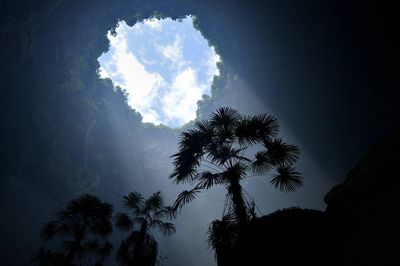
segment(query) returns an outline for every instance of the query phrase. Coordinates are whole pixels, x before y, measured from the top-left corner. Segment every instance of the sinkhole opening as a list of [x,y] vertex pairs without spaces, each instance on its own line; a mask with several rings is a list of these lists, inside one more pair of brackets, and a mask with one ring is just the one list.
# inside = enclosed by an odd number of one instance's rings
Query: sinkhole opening
[[189,15],[181,19],[175,20],[168,18],[150,18],[136,23],[131,27],[124,21],[120,21],[114,31],[110,31],[106,34],[110,44],[108,51],[103,53],[98,59],[100,66],[98,71],[100,78],[109,78],[113,83],[114,87],[119,87],[127,93],[127,101],[130,106],[141,114],[145,123],[149,122],[158,125],[162,124],[174,128],[179,127],[196,118],[197,103],[205,95],[211,96],[211,87],[214,77],[219,75],[219,70],[217,64],[221,61],[220,57],[195,26],[195,16]]

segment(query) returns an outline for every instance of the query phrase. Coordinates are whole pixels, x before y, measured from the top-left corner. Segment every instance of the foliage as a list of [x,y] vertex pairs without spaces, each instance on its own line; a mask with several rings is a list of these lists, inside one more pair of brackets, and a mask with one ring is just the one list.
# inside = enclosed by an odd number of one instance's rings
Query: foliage
[[131,215],[124,213],[117,213],[115,216],[115,224],[120,230],[130,232],[129,236],[125,240],[121,241],[117,256],[117,261],[122,265],[155,265],[158,252],[158,244],[151,234],[151,229],[157,229],[165,235],[172,235],[175,231],[175,224],[163,220],[167,219],[169,220],[175,217],[172,207],[165,206],[160,191],[153,194],[145,200],[139,192],[132,192],[123,197],[123,203],[125,207],[131,211]]
[[[283,142],[281,138],[277,137],[279,126],[276,118],[267,114],[262,114],[250,116],[242,115],[235,109],[227,107],[222,107],[213,112],[209,120],[196,120],[193,128],[182,132],[178,147],[178,152],[172,156],[174,169],[170,177],[177,183],[183,183],[188,182],[194,185],[192,189],[186,190],[179,194],[173,206],[175,211],[195,199],[198,193],[217,185],[224,185],[228,193],[222,220],[216,220],[211,223],[208,230],[208,246],[215,250],[218,263],[220,263],[220,259],[232,253],[235,249],[242,227],[248,223],[251,218],[255,218],[255,201],[245,198],[240,182],[244,179],[256,176],[271,176],[270,183],[280,191],[291,192],[302,185],[302,176],[292,166],[298,158],[300,151],[296,146]],[[254,152],[254,148],[259,148],[252,157],[248,156]]]
[[[175,210],[179,209],[185,204],[193,200],[201,190],[208,189],[216,185],[224,185],[228,191],[228,196],[232,203],[231,207],[228,211],[232,211],[240,222],[246,222],[251,214],[248,202],[243,197],[240,181],[255,176],[261,176],[272,175],[270,183],[280,191],[291,192],[302,185],[302,176],[291,165],[296,162],[300,152],[296,146],[283,142],[281,138],[276,137],[279,127],[277,119],[271,115],[265,114],[250,116],[241,115],[237,110],[227,107],[223,107],[216,110],[208,120],[196,120],[193,129],[189,129],[182,133],[178,146],[179,150],[173,157],[174,170],[170,177],[177,183],[191,182],[195,184],[193,188],[182,192],[178,197],[174,205]],[[252,158],[247,156],[252,146],[257,146],[261,149],[256,152]],[[274,170],[275,174],[269,174]]]
[[112,208],[110,204],[102,202],[99,198],[93,195],[85,194],[76,199],[72,200],[63,211],[59,212],[56,219],[49,222],[45,225],[42,231],[42,238],[46,241],[53,239],[62,241],[63,250],[57,250],[53,251],[44,248],[40,249],[34,260],[40,265],[79,265],[83,263],[86,265],[101,265],[112,250],[112,246],[107,238],[112,232],[111,218]]

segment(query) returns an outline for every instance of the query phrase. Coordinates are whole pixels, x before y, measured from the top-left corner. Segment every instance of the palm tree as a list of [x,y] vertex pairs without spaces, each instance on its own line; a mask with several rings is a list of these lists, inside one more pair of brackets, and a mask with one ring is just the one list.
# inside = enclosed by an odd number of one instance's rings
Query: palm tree
[[86,265],[101,265],[109,254],[112,248],[108,238],[112,231],[111,214],[112,216],[112,205],[101,201],[98,197],[89,194],[85,194],[76,199],[72,200],[63,211],[59,212],[56,219],[47,223],[42,230],[42,238],[47,241],[52,239],[58,236],[64,239],[63,241],[64,251],[53,251],[42,248],[34,259],[41,265],[79,265],[83,263]]
[[[174,206],[175,210],[179,209],[185,204],[193,200],[200,191],[218,185],[225,185],[228,191],[227,195],[231,202],[231,209],[236,217],[240,224],[248,221],[250,214],[249,203],[245,200],[240,182],[245,179],[255,176],[271,176],[270,184],[282,191],[291,192],[302,185],[302,176],[292,166],[298,158],[300,151],[296,146],[284,143],[281,138],[276,138],[279,128],[277,119],[271,115],[263,114],[251,116],[241,115],[237,110],[227,107],[223,107],[216,110],[208,120],[198,120],[194,122],[194,128],[184,131],[181,135],[178,147],[178,152],[173,155],[174,172],[169,176],[177,183],[187,182],[196,184],[192,189],[183,191],[176,200]],[[260,149],[252,157],[248,156],[252,147]]]
[[173,219],[175,214],[172,208],[173,207],[165,206],[160,191],[151,195],[148,199],[144,199],[140,193],[136,192],[132,192],[123,197],[123,205],[131,211],[131,216],[125,213],[118,213],[115,217],[117,227],[121,230],[131,232],[129,236],[124,240],[122,241],[118,252],[117,259],[121,265],[155,265],[156,259],[158,252],[158,246],[156,241],[151,234],[151,229],[156,228],[160,230],[165,235],[172,235],[175,231],[175,227],[173,223],[165,222],[164,219]]

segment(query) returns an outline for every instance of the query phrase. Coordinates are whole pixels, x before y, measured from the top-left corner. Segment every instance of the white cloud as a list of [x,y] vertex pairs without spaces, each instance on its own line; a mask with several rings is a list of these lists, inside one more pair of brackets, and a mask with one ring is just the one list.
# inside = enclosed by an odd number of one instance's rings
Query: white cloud
[[[116,86],[123,88],[128,94],[128,104],[141,113],[144,122],[150,122],[157,125],[161,123],[173,127],[182,125],[196,118],[197,102],[201,99],[203,94],[209,94],[213,76],[220,74],[216,64],[220,59],[213,48],[208,47],[206,42],[200,43],[201,34],[193,28],[179,28],[182,23],[168,19],[164,20],[150,19],[130,27],[122,21],[116,29],[117,34],[113,36],[109,32],[107,36],[110,42],[110,50],[98,59],[100,63],[99,74],[101,78],[110,78]],[[198,50],[193,50],[189,47],[185,46],[188,39],[193,41]],[[157,34],[152,34],[153,29],[159,31]],[[178,23],[171,27],[166,27],[172,23]],[[190,57],[183,52],[190,53]]]
[[172,63],[177,64],[175,65],[180,65],[184,63],[183,52],[182,53],[183,47],[180,35],[175,35],[175,39],[173,43],[163,46],[159,46],[161,45],[156,46],[159,52],[166,58],[172,61]]
[[162,109],[168,121],[176,120],[179,124],[183,124],[195,118],[196,114],[197,105],[197,101],[202,97],[204,89],[198,82],[197,78],[196,73],[192,68],[187,68],[181,72],[176,75],[171,85],[171,89],[166,93],[161,101],[163,105]]
[[[128,95],[128,103],[142,114],[144,122],[160,123],[159,116],[151,108],[151,104],[156,96],[160,87],[165,83],[162,77],[157,73],[149,73],[145,68],[130,51],[127,50],[127,43],[126,38],[127,30],[127,26],[122,24],[121,26],[117,28],[117,36],[112,36],[109,32],[108,36],[112,48],[111,53],[111,60],[101,67],[100,74],[102,78],[111,78],[115,85],[119,86],[127,91]],[[110,71],[113,67],[115,70]]]
[[151,28],[151,29],[160,31],[162,28],[162,24],[160,20],[155,18],[151,18],[153,19],[147,19],[143,21],[143,23]]
[[220,72],[217,66],[217,63],[221,61],[220,57],[219,55],[215,53],[214,49],[212,47],[212,50],[206,58],[207,61],[206,62],[208,80],[207,81],[211,84],[213,80],[214,76],[219,76]]
[[104,79],[109,78],[110,78],[110,74],[108,72],[104,67],[100,66],[99,70],[98,74],[99,72],[100,77]]

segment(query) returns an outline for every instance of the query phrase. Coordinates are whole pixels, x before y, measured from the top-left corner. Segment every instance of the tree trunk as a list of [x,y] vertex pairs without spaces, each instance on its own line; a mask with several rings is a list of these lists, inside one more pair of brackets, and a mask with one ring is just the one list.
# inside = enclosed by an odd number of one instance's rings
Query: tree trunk
[[137,261],[141,256],[141,251],[142,251],[145,239],[145,236],[147,228],[147,221],[143,222],[140,229],[138,238],[136,243],[135,244],[133,252],[134,257],[134,261]]
[[232,196],[232,200],[234,204],[234,211],[239,220],[240,225],[241,224],[245,223],[248,221],[248,217],[246,208],[242,193],[242,189],[240,184],[239,182],[239,178],[235,177],[231,177],[229,180],[230,182],[230,186],[229,188]]

